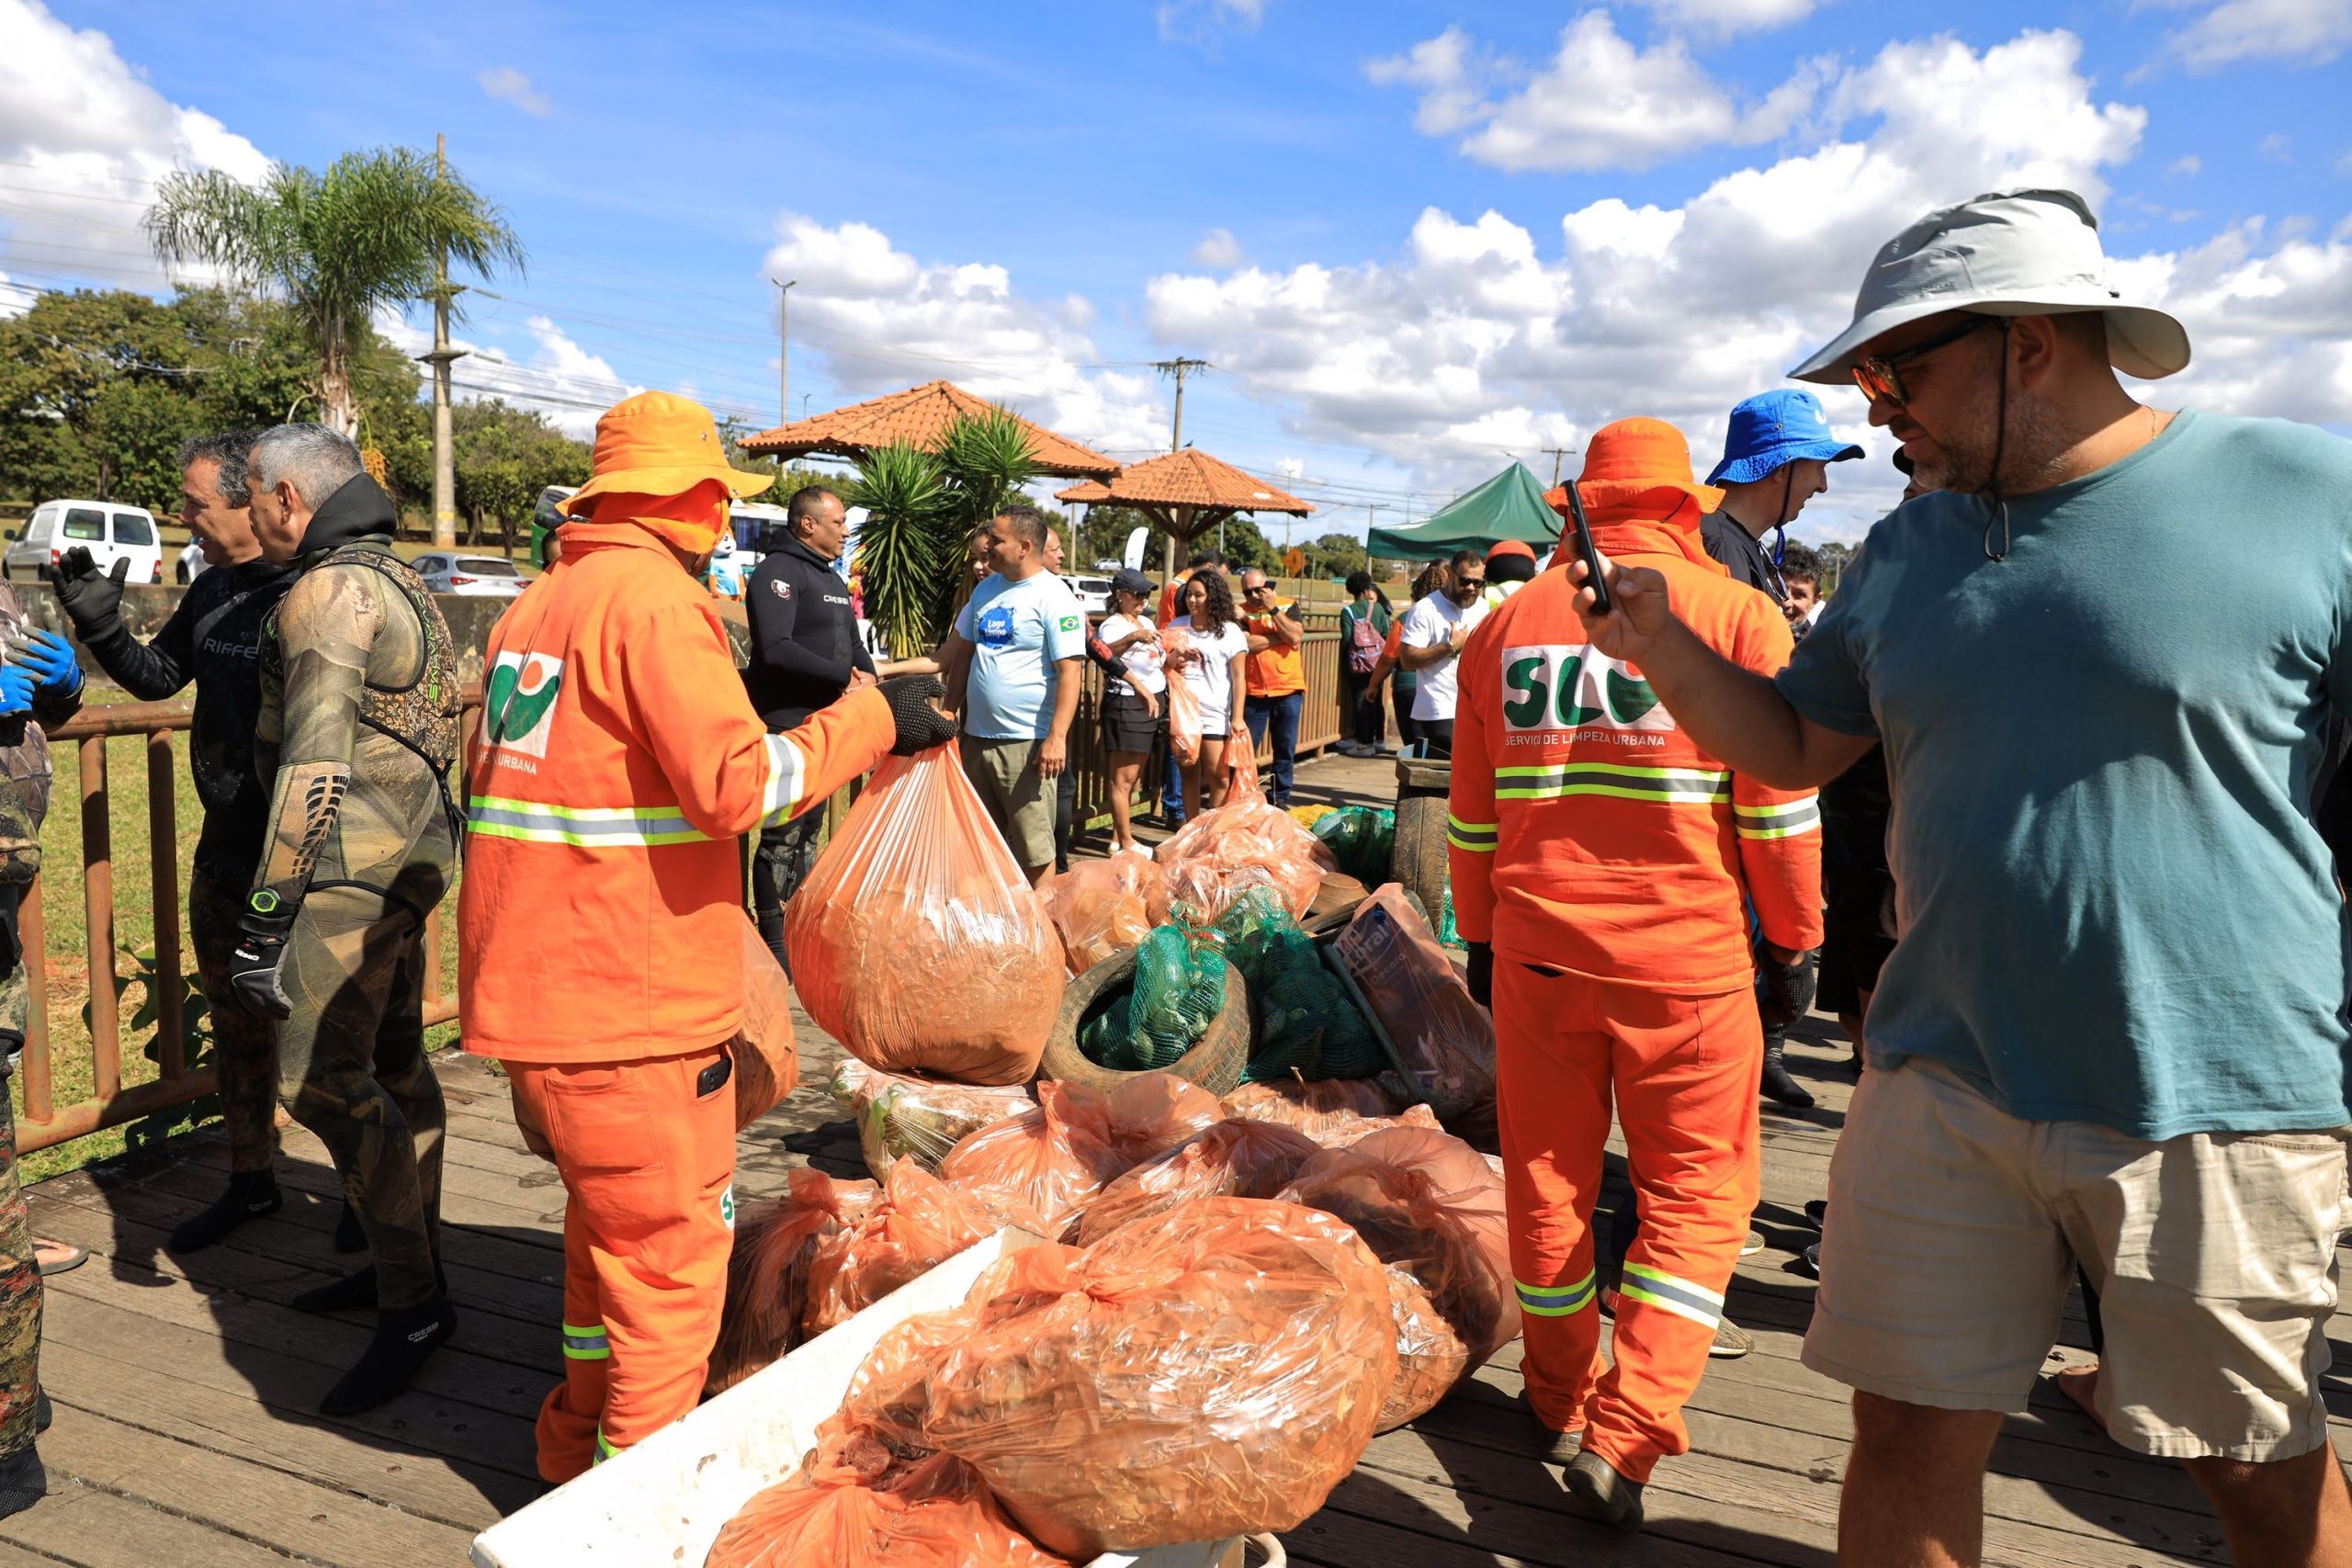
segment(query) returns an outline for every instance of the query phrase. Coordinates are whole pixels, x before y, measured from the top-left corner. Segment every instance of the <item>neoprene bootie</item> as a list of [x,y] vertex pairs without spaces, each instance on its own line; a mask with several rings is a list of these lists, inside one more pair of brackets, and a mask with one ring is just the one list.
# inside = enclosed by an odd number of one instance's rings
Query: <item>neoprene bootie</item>
[[432,1353],[453,1337],[457,1318],[446,1298],[437,1298],[417,1307],[381,1313],[371,1342],[357,1363],[330,1390],[319,1405],[320,1413],[330,1416],[353,1415],[378,1407],[403,1392]]
[[273,1171],[232,1172],[226,1190],[209,1208],[173,1229],[167,1240],[167,1250],[175,1255],[185,1255],[214,1246],[248,1220],[276,1213],[282,1206],[282,1197]]
[[1788,1071],[1784,1058],[1784,1042],[1778,1036],[1767,1035],[1759,1091],[1764,1097],[1787,1109],[1808,1109],[1815,1104],[1815,1097],[1794,1080]]

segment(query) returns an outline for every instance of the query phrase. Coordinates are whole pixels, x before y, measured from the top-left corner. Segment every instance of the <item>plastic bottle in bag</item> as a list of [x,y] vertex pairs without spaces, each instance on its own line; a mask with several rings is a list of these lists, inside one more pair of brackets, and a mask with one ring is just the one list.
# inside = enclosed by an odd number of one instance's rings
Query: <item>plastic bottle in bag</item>
[[993,1215],[911,1161],[896,1164],[883,1184],[881,1197],[851,1223],[820,1241],[808,1261],[804,1331],[808,1337],[822,1333],[992,1233],[999,1224]]
[[1071,974],[1075,976],[1113,956],[1138,946],[1150,932],[1148,889],[1159,875],[1155,863],[1148,857],[1122,854],[1101,859],[1075,859],[1069,871],[1047,876],[1036,889],[1061,938]]
[[911,759],[887,758],[786,909],[786,938],[800,1001],[811,1019],[861,1059],[876,1067],[981,1084],[1016,1084],[1033,1077],[1061,1001],[1069,973],[1060,938],[949,747],[943,746]]
[[1120,1227],[1194,1198],[1223,1196],[1267,1199],[1277,1193],[1320,1148],[1302,1132],[1278,1123],[1238,1119],[1217,1122],[1182,1145],[1133,1168],[1109,1184],[1084,1212],[1077,1235],[1080,1245],[1091,1245]]
[[1216,1097],[1165,1072],[1137,1073],[1106,1090],[1056,1080],[1039,1083],[1037,1111],[976,1134],[960,1143],[940,1165],[941,1177],[1003,1222],[1048,1238],[1060,1236],[1109,1182],[1141,1162],[1176,1146],[1224,1118]]
[[796,1474],[754,1495],[721,1531],[704,1561],[704,1568],[1066,1568],[1064,1560],[1043,1551],[1020,1533],[968,1465],[943,1453],[910,1461],[899,1460],[870,1434],[857,1433],[822,1440]]
[[[1177,905],[1188,906],[1203,919],[1215,921],[1253,886],[1269,886],[1294,919],[1303,919],[1322,889],[1324,874],[1339,870],[1329,852],[1304,825],[1258,796],[1253,784],[1246,795],[1229,795],[1226,804],[1196,816],[1155,852],[1162,880],[1150,908],[1155,924],[1165,924]],[[1249,759],[1246,732],[1227,747],[1227,756]]]
[[1295,1079],[1243,1085],[1221,1099],[1220,1105],[1226,1115],[1275,1122],[1295,1128],[1326,1148],[1343,1147],[1375,1131],[1400,1125],[1442,1131],[1440,1122],[1425,1104],[1407,1101],[1392,1073],[1367,1079],[1302,1082]]
[[860,1217],[878,1198],[880,1190],[872,1180],[838,1180],[814,1168],[797,1168],[787,1173],[787,1192],[775,1199],[747,1205],[739,1217],[729,1260],[720,1328],[708,1362],[705,1397],[719,1393],[795,1348],[804,1338],[810,1265],[820,1244]]
[[1311,1516],[1360,1460],[1396,1371],[1395,1337],[1384,1269],[1347,1225],[1326,1213],[1285,1203],[1215,1197],[1190,1201],[1118,1229],[1088,1249],[1040,1246],[1012,1253],[984,1274],[962,1308],[913,1319],[887,1335],[859,1371],[837,1421],[847,1430],[868,1427],[891,1445],[951,1453],[971,1464],[1023,1530],[1046,1549],[1074,1558],[1294,1528]]
[[974,1086],[887,1072],[844,1056],[829,1085],[831,1097],[853,1115],[857,1126],[861,1152],[870,1173],[879,1179],[900,1159],[910,1159],[932,1173],[957,1142],[973,1133],[1032,1111],[1035,1104],[1027,1086]]

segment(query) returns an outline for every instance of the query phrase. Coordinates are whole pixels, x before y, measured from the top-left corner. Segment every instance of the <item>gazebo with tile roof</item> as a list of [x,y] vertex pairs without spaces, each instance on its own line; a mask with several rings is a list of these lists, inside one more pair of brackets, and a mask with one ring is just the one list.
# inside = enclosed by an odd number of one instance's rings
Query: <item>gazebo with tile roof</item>
[[[741,445],[749,453],[785,458],[820,455],[856,459],[876,449],[899,444],[935,452],[958,416],[985,413],[990,403],[943,379],[900,392],[825,412],[746,438]],[[1078,479],[1107,478],[1118,472],[1119,465],[1113,459],[1026,420],[1019,421],[1032,437],[1033,458],[1041,472],[1054,477]]]
[[1199,449],[1189,447],[1125,467],[1105,481],[1088,481],[1057,492],[1057,499],[1066,502],[1125,506],[1144,513],[1161,525],[1167,536],[1165,572],[1171,577],[1177,569],[1177,546],[1190,546],[1198,536],[1238,513],[1273,512],[1302,517],[1313,513],[1314,506]]

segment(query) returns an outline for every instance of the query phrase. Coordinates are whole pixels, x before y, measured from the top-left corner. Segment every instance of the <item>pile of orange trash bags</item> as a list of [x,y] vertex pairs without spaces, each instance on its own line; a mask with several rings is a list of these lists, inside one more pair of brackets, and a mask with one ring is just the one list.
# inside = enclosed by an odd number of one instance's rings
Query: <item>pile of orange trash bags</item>
[[1441,1122],[1424,1103],[1403,1104],[1378,1087],[1388,1075],[1374,1079],[1299,1081],[1295,1079],[1240,1086],[1221,1100],[1221,1107],[1228,1117],[1277,1123],[1297,1129],[1322,1147],[1343,1147],[1372,1132],[1397,1125],[1441,1131]]
[[1151,893],[1160,873],[1149,857],[1116,853],[1106,858],[1074,860],[1069,871],[1046,877],[1037,891],[1061,939],[1070,974],[1080,975],[1105,960],[1138,946],[1152,929],[1149,908]]
[[797,994],[809,1017],[862,1061],[880,1068],[980,1084],[1018,1084],[1033,1077],[1060,1004],[1069,974],[1061,939],[949,747],[940,747],[911,759],[887,758],[786,910],[786,937]]
[[1000,1221],[982,1203],[910,1161],[893,1166],[876,1201],[818,1243],[808,1263],[803,1327],[808,1337],[826,1331],[997,1230]]
[[986,1272],[961,1308],[913,1319],[887,1335],[858,1372],[842,1409],[820,1430],[820,1442],[868,1431],[900,1454],[946,1454],[969,1465],[1029,1539],[1069,1559],[1296,1527],[1359,1461],[1396,1374],[1396,1348],[1384,1268],[1344,1222],[1298,1204],[1207,1197],[1138,1220],[1084,1249],[1048,1244],[1012,1253]]
[[857,1127],[861,1153],[871,1175],[881,1179],[900,1159],[909,1159],[935,1173],[942,1159],[967,1135],[1032,1110],[1035,1104],[1028,1086],[978,1086],[883,1071],[847,1056],[839,1065],[829,1087],[832,1098],[851,1113]]
[[1105,1187],[1136,1166],[1178,1146],[1225,1118],[1216,1096],[1168,1073],[1136,1073],[1107,1090],[1057,1080],[1038,1083],[1036,1109],[969,1135],[939,1164],[940,1177],[1001,1220],[1047,1238],[1061,1237]]
[[865,1213],[881,1196],[873,1181],[838,1180],[812,1168],[790,1170],[786,1193],[775,1199],[745,1206],[739,1217],[730,1258],[720,1328],[709,1359],[705,1395],[715,1395],[786,1354],[803,1341],[810,1265],[820,1247]]
[[1273,1122],[1236,1119],[1218,1122],[1182,1145],[1132,1168],[1107,1185],[1085,1210],[1079,1223],[1077,1241],[1089,1246],[1121,1227],[1194,1198],[1219,1196],[1270,1199],[1290,1181],[1303,1164],[1321,1151],[1315,1142],[1298,1130]]
[[914,1461],[898,1460],[876,1437],[858,1433],[834,1437],[820,1446],[796,1475],[756,1495],[723,1529],[705,1560],[705,1568],[1065,1568],[1065,1560],[1043,1551],[1018,1530],[967,1463],[944,1453]]
[[1160,876],[1149,910],[1153,925],[1167,923],[1175,906],[1187,905],[1212,922],[1255,886],[1270,886],[1294,919],[1304,919],[1322,887],[1325,875],[1340,869],[1328,848],[1295,818],[1265,802],[1252,785],[1244,794],[1194,818],[1155,852]]
[[1328,1212],[1344,1220],[1385,1266],[1397,1343],[1399,1371],[1377,1420],[1380,1432],[1404,1425],[1435,1405],[1520,1332],[1520,1318],[1510,1265],[1502,1180],[1483,1155],[1451,1134],[1421,1128],[1397,1127],[1374,1131],[1344,1147],[1319,1153],[1303,1165],[1278,1199]]

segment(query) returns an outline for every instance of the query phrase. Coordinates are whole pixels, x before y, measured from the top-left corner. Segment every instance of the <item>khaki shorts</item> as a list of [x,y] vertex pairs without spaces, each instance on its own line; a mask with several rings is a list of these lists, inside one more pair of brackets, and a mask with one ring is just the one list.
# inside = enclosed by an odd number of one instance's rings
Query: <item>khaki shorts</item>
[[1044,742],[1035,739],[992,739],[966,735],[959,737],[959,753],[966,774],[978,793],[992,820],[1004,835],[1016,861],[1027,871],[1055,863],[1055,791],[1037,771],[1037,755]]
[[2328,1441],[2320,1380],[2332,1359],[2324,1328],[2336,1305],[2335,1247],[2346,1208],[2346,1145],[2342,1132],[2188,1134],[2153,1144],[2082,1122],[2034,1122],[2010,1117],[1946,1068],[1915,1060],[1864,1074],[1832,1161],[1819,1292],[1803,1358],[1808,1367],[1864,1392],[1928,1407],[2020,1412],[2056,1336],[2075,1259],[2099,1292],[2105,1337],[2097,1402],[2110,1433],[2128,1448],[2156,1456],[2264,1461],[2301,1456]]

